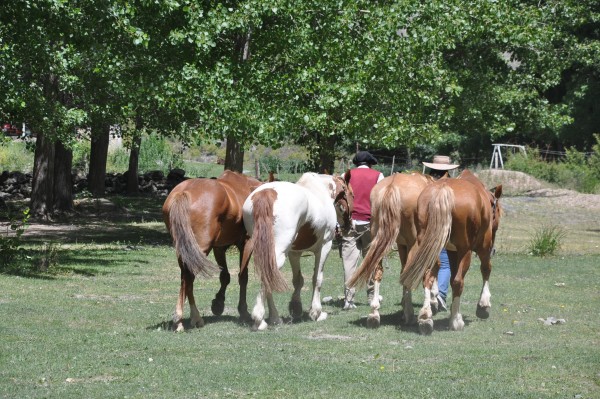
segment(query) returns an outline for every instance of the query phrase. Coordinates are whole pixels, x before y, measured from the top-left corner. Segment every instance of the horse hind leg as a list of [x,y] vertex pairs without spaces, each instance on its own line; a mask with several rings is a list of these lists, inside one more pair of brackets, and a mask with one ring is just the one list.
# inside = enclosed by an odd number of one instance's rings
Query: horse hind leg
[[261,287],[260,291],[257,296],[255,305],[253,308],[252,314],[251,316],[254,321],[254,323],[252,327],[252,331],[263,331],[267,329],[268,325],[265,319],[265,311],[264,302],[265,296],[263,288]]
[[290,253],[288,256],[290,261],[293,277],[293,283],[294,291],[291,298],[289,305],[289,311],[291,316],[293,320],[297,320],[302,317],[302,313],[301,290],[304,284],[304,279],[301,272],[300,267],[300,256],[294,253]]
[[229,285],[231,278],[227,267],[226,258],[226,248],[215,248],[214,253],[217,263],[221,268],[221,270],[219,278],[221,286],[215,297],[212,301],[211,306],[211,310],[213,314],[219,316],[223,314],[225,305],[225,295],[228,284]]
[[432,293],[432,287],[435,281],[435,278],[433,272],[437,272],[435,265],[433,268],[425,273],[424,280],[424,303],[422,308],[419,313],[418,320],[419,330],[422,335],[430,335],[433,331],[434,324],[433,317],[432,302],[437,303],[437,299]]
[[193,287],[194,277],[180,261],[181,273],[181,285],[178,300],[173,318],[173,327],[175,331],[180,332],[184,331],[183,318],[183,309],[186,297],[187,297],[190,306],[191,322],[191,327],[203,327],[204,323],[196,306],[193,291]]
[[320,294],[323,281],[323,270],[325,262],[331,249],[332,244],[331,240],[322,246],[321,250],[315,253],[315,263],[312,282],[313,284],[313,291],[311,307],[308,314],[313,321],[323,321],[327,319],[328,313],[323,311],[321,301],[321,296]]
[[489,287],[489,277],[491,273],[491,262],[489,257],[480,257],[481,263],[481,272],[483,280],[483,284],[481,293],[479,301],[477,305],[476,314],[477,318],[485,319],[489,318],[491,305],[491,295]]
[[238,307],[237,307],[240,317],[240,321],[245,322],[251,322],[252,318],[248,310],[248,305],[246,300],[247,296],[248,274],[248,267],[246,266],[243,271],[239,273],[238,278],[240,292],[239,295]]
[[371,308],[371,312],[367,318],[367,328],[379,328],[381,320],[379,309],[380,309],[380,287],[382,279],[383,273],[383,268],[381,264],[379,264],[376,269],[374,273],[373,280],[373,297],[370,304]]
[[[455,331],[460,331],[464,330],[464,326],[465,324],[461,313],[460,312],[460,301],[464,287],[464,278],[469,268],[471,260],[471,251],[467,251],[462,257],[456,259],[461,259],[456,272],[452,271],[451,283],[453,296],[451,308],[451,313],[449,323],[450,330]],[[451,266],[453,262],[451,257],[450,258]]]

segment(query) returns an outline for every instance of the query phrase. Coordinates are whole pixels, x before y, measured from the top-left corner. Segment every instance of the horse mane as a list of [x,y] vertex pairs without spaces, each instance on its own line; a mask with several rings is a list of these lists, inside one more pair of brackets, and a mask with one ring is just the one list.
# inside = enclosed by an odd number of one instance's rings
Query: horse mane
[[[430,186],[429,197],[427,204],[427,223],[423,238],[417,246],[412,248],[416,250],[409,258],[401,274],[400,282],[404,286],[411,289],[415,289],[423,278],[425,273],[437,260],[441,251],[446,244],[450,236],[452,224],[452,212],[455,200],[453,189],[443,182],[441,184],[437,184]],[[422,193],[419,199],[421,203]]]

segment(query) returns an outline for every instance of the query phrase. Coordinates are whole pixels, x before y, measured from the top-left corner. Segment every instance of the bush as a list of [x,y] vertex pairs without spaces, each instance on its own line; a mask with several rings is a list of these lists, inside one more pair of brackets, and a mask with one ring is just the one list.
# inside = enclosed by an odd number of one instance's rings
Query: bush
[[30,215],[29,212],[29,208],[18,212],[14,212],[7,206],[4,211],[1,212],[2,219],[5,219],[9,221],[5,231],[0,234],[0,266],[7,266],[22,253],[21,248],[21,237],[27,228]]
[[533,236],[529,242],[529,253],[535,256],[542,257],[554,255],[561,248],[562,241],[566,234],[565,230],[561,227],[556,225],[543,225],[535,231]]
[[[156,134],[144,135],[142,139],[139,157],[138,166],[139,173],[142,173],[155,170],[159,170],[166,174],[171,170],[175,168],[181,168],[183,165],[182,157],[173,150],[167,139]],[[128,170],[129,160],[129,150],[123,147],[119,147],[108,154],[107,167],[107,172],[123,172]]]
[[[508,169],[523,172],[537,178],[557,185],[563,188],[569,189],[585,193],[596,193],[600,188],[600,177],[596,170],[600,170],[600,160],[597,152],[593,153],[588,159],[585,154],[572,149],[567,149],[565,158],[560,161],[546,161],[541,158],[538,150],[534,149],[530,149],[527,155],[520,153],[510,155],[504,166]],[[598,144],[593,149],[598,150]]]
[[28,146],[26,142],[13,140],[10,138],[4,137],[0,137],[0,170],[13,171],[19,171],[23,173],[31,172],[33,169],[33,160],[34,156],[30,146]]

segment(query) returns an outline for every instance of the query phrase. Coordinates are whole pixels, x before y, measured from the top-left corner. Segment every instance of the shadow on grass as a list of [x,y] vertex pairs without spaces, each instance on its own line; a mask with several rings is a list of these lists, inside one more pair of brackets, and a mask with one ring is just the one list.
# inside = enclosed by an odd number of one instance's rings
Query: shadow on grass
[[[417,323],[411,324],[405,324],[404,317],[400,304],[397,304],[398,311],[391,313],[380,313],[380,326],[391,326],[403,332],[410,332],[420,334],[419,328]],[[433,316],[434,324],[434,331],[449,331],[449,322],[450,312],[442,312]],[[367,315],[360,315],[361,317],[348,323],[352,325],[367,328]],[[463,313],[463,319],[466,329],[471,322]],[[422,304],[412,304],[417,311],[421,308]],[[366,311],[370,314],[370,308]]]
[[[129,245],[119,249],[99,249],[95,248],[65,249],[49,249],[43,246],[35,249],[21,249],[11,261],[0,263],[0,274],[4,274],[30,278],[52,280],[65,275],[78,275],[86,277],[109,274],[110,270],[121,266],[119,262],[115,262],[115,258],[125,258],[126,254],[132,250],[143,250],[143,247],[134,247]],[[147,260],[136,259],[136,264],[149,264]]]
[[[230,323],[236,324],[240,326],[249,326],[251,325],[245,322],[238,317],[230,315],[222,315],[220,316],[210,315],[208,316],[203,316],[202,319],[204,320],[205,326],[207,325],[221,323],[219,324]],[[166,320],[147,327],[146,326],[146,330],[152,331],[157,330],[159,331],[174,332],[174,324],[172,320]],[[191,322],[191,318],[184,318],[183,320],[184,332],[191,332],[196,329],[200,329],[203,327],[197,328],[192,328]]]

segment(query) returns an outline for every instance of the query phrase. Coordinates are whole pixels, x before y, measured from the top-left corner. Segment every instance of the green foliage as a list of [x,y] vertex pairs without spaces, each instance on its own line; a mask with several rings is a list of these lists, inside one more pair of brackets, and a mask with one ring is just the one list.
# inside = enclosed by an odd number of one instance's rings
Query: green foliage
[[[143,135],[140,150],[138,168],[140,173],[156,170],[159,170],[166,174],[173,168],[179,168],[183,167],[183,160],[181,155],[175,152],[172,146],[167,139],[157,134]],[[107,162],[107,171],[114,172],[123,172],[128,169],[129,161],[129,150],[124,147],[119,147],[109,152]]]
[[47,273],[49,270],[49,268],[58,266],[59,262],[60,244],[53,242],[45,242],[42,246],[39,257],[38,266],[38,270],[43,273]]
[[71,147],[73,156],[72,166],[73,168],[87,173],[89,170],[90,150],[91,150],[90,142],[87,140],[76,140]]
[[539,150],[533,149],[528,149],[526,154],[520,153],[510,154],[505,165],[507,169],[524,172],[534,177],[560,186],[560,187],[574,190],[585,193],[597,193],[600,189],[600,176],[597,172],[598,153],[596,152],[588,158],[582,153],[572,148],[567,150],[565,159],[557,161],[544,161],[540,155]]
[[566,231],[561,226],[550,224],[546,224],[537,229],[536,229],[528,245],[528,253],[534,256],[543,257],[555,255],[560,248],[563,240],[566,235]]
[[9,138],[2,138],[0,141],[0,171],[19,171],[23,173],[30,172],[33,170],[33,154],[25,142],[13,140]]
[[0,233],[0,266],[5,267],[10,264],[22,255],[22,249],[21,247],[23,243],[21,238],[28,226],[29,218],[29,207],[21,211],[13,211],[10,207],[6,206],[0,213],[0,220],[7,220],[6,230]]

